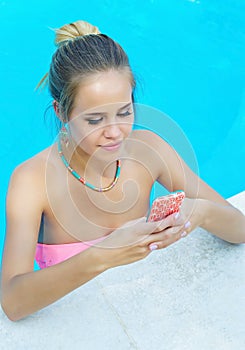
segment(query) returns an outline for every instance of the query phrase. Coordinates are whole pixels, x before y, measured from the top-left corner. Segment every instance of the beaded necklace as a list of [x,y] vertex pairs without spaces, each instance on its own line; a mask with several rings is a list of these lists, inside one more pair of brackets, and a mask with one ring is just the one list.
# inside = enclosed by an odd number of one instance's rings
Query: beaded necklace
[[102,188],[97,187],[89,183],[82,177],[70,166],[65,157],[61,148],[61,144],[59,138],[58,141],[58,152],[64,164],[69,171],[75,178],[86,186],[95,191],[100,192],[104,192],[108,191],[113,188],[116,184],[118,180],[120,175],[121,165],[121,161],[122,160],[118,159],[116,165],[117,163],[116,171],[114,179],[110,185],[106,187]]

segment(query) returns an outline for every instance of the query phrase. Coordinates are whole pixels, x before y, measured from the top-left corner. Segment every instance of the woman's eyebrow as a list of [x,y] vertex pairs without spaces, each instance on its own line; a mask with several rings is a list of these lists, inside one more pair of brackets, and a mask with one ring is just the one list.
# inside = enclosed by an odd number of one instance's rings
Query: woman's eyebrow
[[[107,113],[105,112],[93,112],[91,113],[85,113],[85,116],[97,116],[102,115]],[[131,102],[129,102],[129,103],[119,108],[118,111],[120,111],[130,106],[131,104]]]
[[91,113],[86,113],[83,115],[88,116],[95,116],[103,114],[105,114],[105,112],[95,112]]
[[129,104],[124,105],[124,106],[119,108],[119,111],[128,107],[131,105],[131,102],[127,103]]

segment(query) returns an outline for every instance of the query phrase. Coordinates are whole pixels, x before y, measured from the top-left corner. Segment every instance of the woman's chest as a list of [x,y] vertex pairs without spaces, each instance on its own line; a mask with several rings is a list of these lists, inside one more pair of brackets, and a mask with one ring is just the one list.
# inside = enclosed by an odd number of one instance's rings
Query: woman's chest
[[[149,200],[152,187],[155,180],[155,175],[150,172],[148,167],[139,162],[133,162],[125,161],[122,165],[121,173],[117,183],[111,190],[104,192],[97,192],[87,187],[67,173],[65,180],[56,181],[50,180],[49,190],[47,192],[49,199],[45,217],[45,221],[46,243],[66,243],[78,240],[92,240],[107,234],[128,221],[147,215],[149,208]],[[101,184],[106,187],[110,183],[111,179],[102,179]]]

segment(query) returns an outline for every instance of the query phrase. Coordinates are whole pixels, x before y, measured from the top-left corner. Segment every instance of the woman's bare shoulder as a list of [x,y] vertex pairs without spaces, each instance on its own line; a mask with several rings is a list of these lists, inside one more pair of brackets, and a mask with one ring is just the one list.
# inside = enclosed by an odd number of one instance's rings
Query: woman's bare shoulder
[[132,137],[134,138],[143,139],[147,138],[154,139],[156,134],[152,131],[147,129],[134,129],[131,134]]
[[47,162],[51,162],[50,151],[53,146],[50,146],[18,165],[13,171],[10,177],[9,185],[9,189],[15,187],[19,185],[25,186],[30,188],[31,187],[44,184],[45,180],[45,173],[47,165]]
[[30,174],[31,176],[38,177],[42,174],[45,169],[47,162],[50,162],[51,158],[50,159],[50,154],[52,146],[49,147],[36,154],[30,158],[19,164],[14,170],[12,174],[12,176],[22,175],[26,175]]
[[136,139],[143,140],[150,144],[155,144],[159,143],[163,145],[168,145],[168,143],[161,137],[156,133],[148,129],[136,129],[132,131],[131,136],[131,137]]
[[132,131],[130,138],[132,141],[132,145],[133,146],[129,147],[131,156],[135,157],[135,159],[139,160],[144,164],[150,169],[152,174],[154,174],[154,178],[158,178],[158,177],[163,171],[167,173],[167,165],[166,161],[169,157],[169,147],[168,143],[164,140],[157,134],[150,130],[141,129],[137,129]]
[[173,151],[170,145],[160,136],[156,133],[150,130],[144,129],[135,129],[137,130],[133,130],[131,134],[131,138],[136,141],[139,141],[141,145],[145,145],[148,149],[159,154],[160,155],[161,153],[161,158],[163,158],[168,154],[169,156],[169,151]]

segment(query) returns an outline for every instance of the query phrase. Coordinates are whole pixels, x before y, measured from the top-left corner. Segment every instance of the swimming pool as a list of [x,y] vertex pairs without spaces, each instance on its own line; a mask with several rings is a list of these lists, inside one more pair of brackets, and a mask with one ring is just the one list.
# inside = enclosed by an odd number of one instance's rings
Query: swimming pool
[[[173,119],[184,133],[195,151],[200,176],[225,197],[231,196],[244,190],[244,174],[241,168],[244,162],[245,148],[244,142],[245,116],[244,60],[245,54],[245,2],[238,0],[228,0],[224,2],[212,0],[125,1],[121,4],[117,1],[99,1],[91,0],[82,4],[76,0],[69,2],[61,0],[45,1],[37,0],[34,7],[32,1],[0,0],[0,21],[1,33],[5,33],[1,40],[1,142],[1,163],[4,170],[1,179],[1,197],[0,204],[2,228],[0,242],[2,246],[5,225],[4,212],[4,200],[9,177],[15,166],[49,145],[53,138],[53,128],[52,115],[45,125],[43,116],[50,99],[47,93],[36,93],[33,88],[48,69],[51,56],[54,51],[52,31],[47,27],[58,27],[63,24],[79,19],[84,19],[97,25],[104,32],[120,42],[128,53],[134,71],[139,81],[137,101],[163,112]],[[158,118],[150,121],[148,126],[158,131],[164,137],[166,130],[160,113]]]

